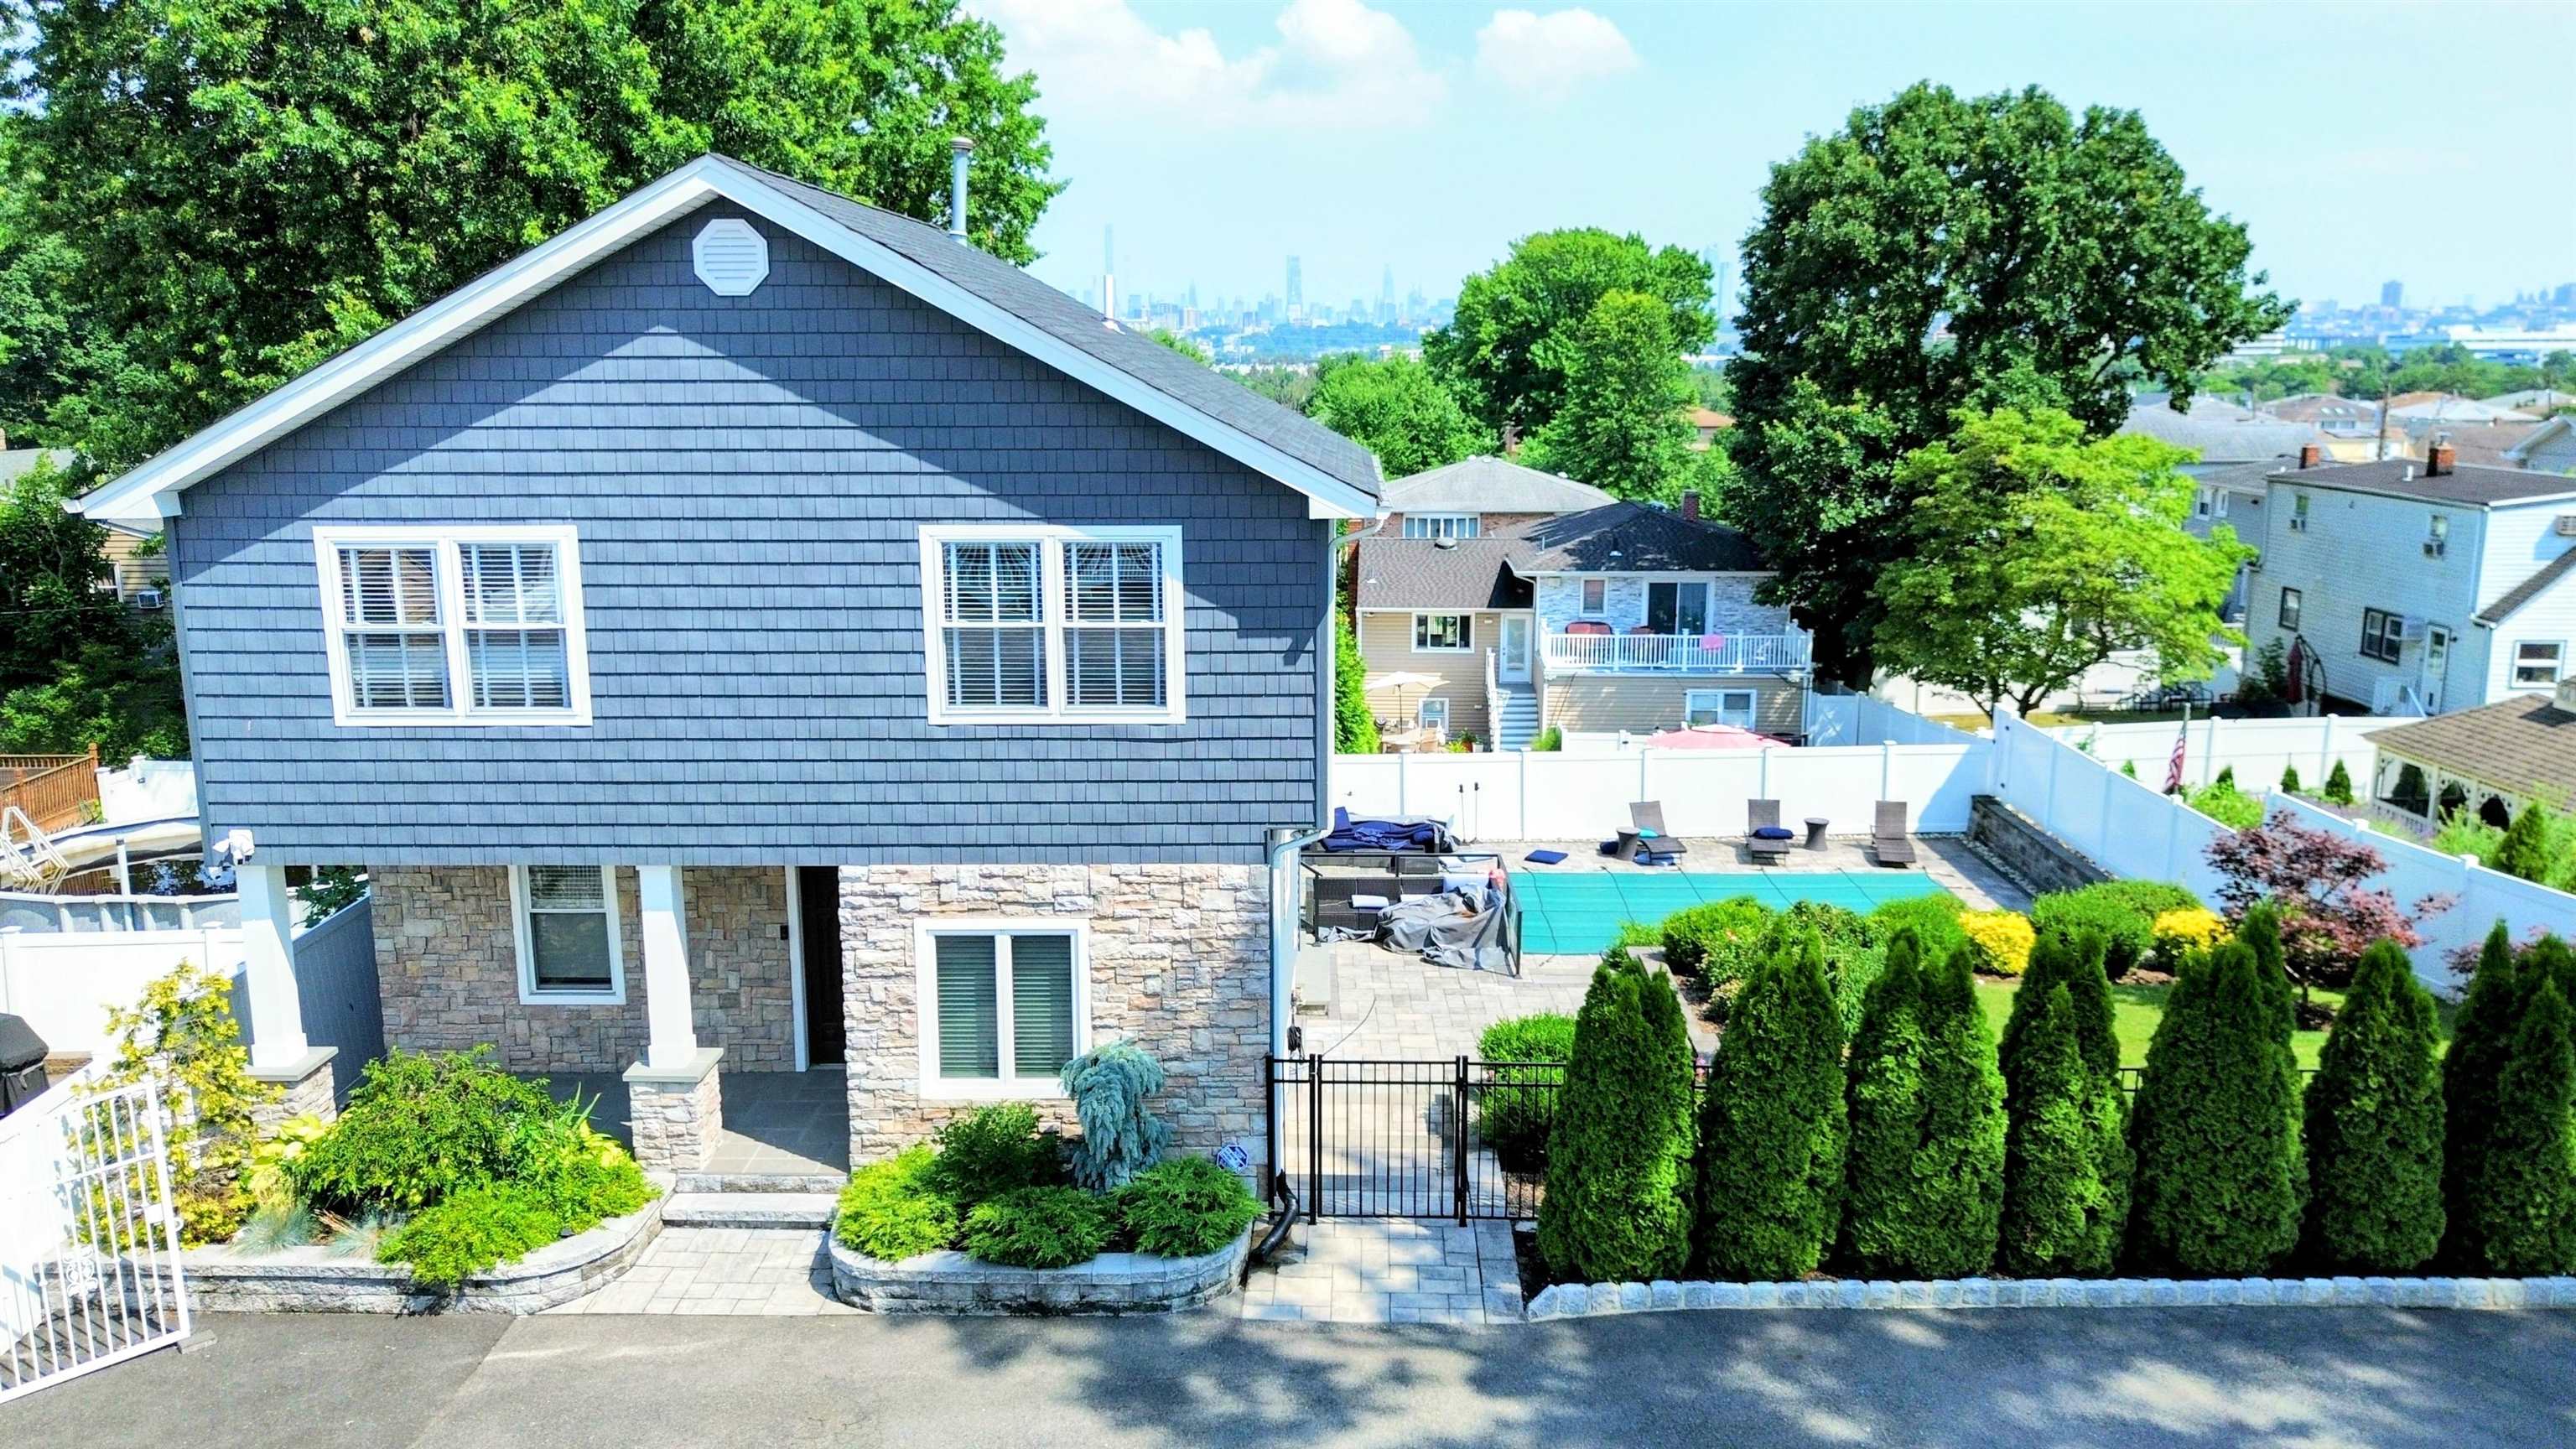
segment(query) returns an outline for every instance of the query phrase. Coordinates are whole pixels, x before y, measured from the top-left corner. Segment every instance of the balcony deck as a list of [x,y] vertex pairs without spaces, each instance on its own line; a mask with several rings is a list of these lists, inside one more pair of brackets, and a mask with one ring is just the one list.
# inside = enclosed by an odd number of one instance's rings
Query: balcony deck
[[1591,634],[1549,633],[1542,635],[1541,658],[1550,676],[1581,674],[1705,675],[1803,675],[1812,667],[1812,636],[1803,630],[1785,634]]

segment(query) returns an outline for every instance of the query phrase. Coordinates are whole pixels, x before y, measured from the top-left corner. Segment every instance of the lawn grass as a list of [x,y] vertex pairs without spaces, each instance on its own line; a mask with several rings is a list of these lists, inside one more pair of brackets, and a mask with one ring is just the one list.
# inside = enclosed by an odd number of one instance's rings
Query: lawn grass
[[[2114,983],[2111,989],[2114,1001],[2114,1029],[2124,1066],[2144,1066],[2151,1039],[2162,1014],[2164,997],[2172,988],[2168,985],[2126,985]],[[1981,1004],[1998,1039],[2009,1016],[2018,982],[1980,977],[1976,984]],[[2302,1030],[2294,1035],[2293,1045],[2300,1067],[2314,1069],[2327,1032]],[[2440,1004],[2440,1049],[2446,1049],[2451,1034],[2453,1010],[2448,1002]],[[2309,993],[2313,1000],[2334,1007],[2341,1006],[2341,993],[2317,989]]]
[[[2026,723],[2041,727],[2099,724],[2178,722],[2184,719],[2182,710],[2148,711],[2063,711],[2042,709],[2023,717]],[[1928,718],[1964,732],[1974,733],[1991,728],[1991,718],[1983,713],[1973,712],[1931,714]],[[2195,706],[2192,719],[2204,718],[2209,711]]]

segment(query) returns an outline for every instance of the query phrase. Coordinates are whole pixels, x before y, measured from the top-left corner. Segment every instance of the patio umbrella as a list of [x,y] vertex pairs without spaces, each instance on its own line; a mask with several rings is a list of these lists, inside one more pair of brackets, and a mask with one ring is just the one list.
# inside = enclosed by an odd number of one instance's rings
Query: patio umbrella
[[1419,688],[1426,694],[1443,686],[1447,682],[1438,676],[1418,672],[1398,671],[1382,675],[1372,675],[1366,680],[1365,688],[1370,691],[1384,689],[1396,691],[1398,716],[1403,717],[1403,690]]
[[1650,737],[1644,743],[1647,748],[1721,750],[1758,749],[1780,743],[1769,737],[1734,726],[1713,725],[1689,727],[1665,731]]

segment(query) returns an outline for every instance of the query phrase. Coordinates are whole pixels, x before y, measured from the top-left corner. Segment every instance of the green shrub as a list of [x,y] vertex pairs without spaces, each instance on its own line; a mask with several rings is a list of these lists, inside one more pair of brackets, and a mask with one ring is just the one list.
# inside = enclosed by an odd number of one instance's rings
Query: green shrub
[[2309,1189],[2303,1244],[2305,1255],[2317,1266],[2346,1273],[2412,1273],[2440,1249],[2444,1226],[2441,1175],[2443,1105],[2435,1056],[2437,1021],[2433,999],[2416,980],[2404,950],[2384,939],[2364,951],[2345,1001],[2320,1054],[2318,1074],[2306,1088],[2304,1141]]
[[1889,1275],[1904,1257],[1911,1221],[1913,1153],[1920,1142],[1924,1101],[1924,1037],[1919,1008],[1923,982],[1917,938],[1910,929],[1899,929],[1886,952],[1883,971],[1869,989],[1847,1064],[1846,1107],[1848,1128],[1844,1196],[1838,1252],[1853,1268],[1873,1276]]
[[2430,843],[2433,849],[2450,856],[2474,855],[2483,863],[2493,867],[2505,834],[2504,830],[2486,823],[2465,809],[2455,809],[2445,814]]
[[1841,1251],[1846,1263],[1873,1276],[1952,1278],[1983,1273],[1994,1259],[2001,1210],[2005,1119],[1995,1045],[1975,996],[1971,946],[1963,943],[1943,963],[1919,964],[1915,937],[1902,931],[1888,947],[1885,969],[1873,988],[1849,1062],[1849,1142]]
[[2117,1081],[2094,1070],[2082,1056],[2070,977],[2086,967],[2054,965],[2042,976],[2040,955],[2066,948],[2051,938],[2034,951],[2033,969],[2020,986],[2010,1024],[2019,1029],[2003,1057],[2009,1104],[1998,1256],[2001,1270],[2024,1278],[2109,1273],[2116,1261],[2127,1217],[2128,1148],[2123,1135],[2123,1102]]
[[1660,927],[1636,920],[1621,920],[1616,927],[1612,944],[1618,948],[1632,951],[1656,947],[1661,944],[1662,934]]
[[1660,1174],[1671,1184],[1678,1221],[1675,1231],[1676,1272],[1687,1263],[1688,1246],[1695,1213],[1694,1157],[1697,1138],[1696,1088],[1698,1056],[1689,1032],[1688,1017],[1667,973],[1644,971],[1639,1001],[1648,1037],[1658,1044],[1644,1088],[1662,1104],[1664,1121],[1662,1136],[1671,1158],[1668,1172]]
[[1120,1227],[1140,1252],[1172,1257],[1193,1257],[1215,1252],[1241,1237],[1260,1212],[1260,1203],[1235,1174],[1206,1158],[1172,1158],[1145,1169],[1112,1196]]
[[2512,1276],[2557,1276],[2576,1271],[2576,1119],[2576,1050],[2571,1050],[2571,1012],[2557,982],[2542,972],[2539,977],[2513,1036],[2512,1052],[2497,1083],[2498,1120],[2482,1162],[2472,1206],[2482,1255],[2479,1271]]
[[419,1210],[472,1187],[515,1179],[538,1157],[565,1149],[567,1107],[557,1105],[541,1083],[517,1079],[493,1064],[488,1045],[463,1053],[418,1054],[397,1049],[368,1066],[335,1123],[281,1169],[301,1200],[345,1217],[371,1210]]
[[2147,959],[2154,946],[2154,920],[2162,911],[2200,905],[2198,897],[2181,886],[2156,881],[2124,880],[2099,883],[2072,891],[2048,893],[2037,898],[2031,912],[2034,925],[2040,932],[2055,930],[2072,937],[2089,930],[2101,933],[2105,946],[2105,968],[2113,979],[2123,976]]
[[841,1193],[835,1217],[835,1236],[847,1247],[874,1258],[892,1261],[954,1246],[959,1236],[962,1218],[955,1204],[931,1186],[932,1148],[916,1144],[893,1157],[857,1169]]
[[1094,1192],[1114,1191],[1162,1158],[1170,1146],[1174,1131],[1149,1110],[1146,1099],[1163,1088],[1166,1074],[1157,1059],[1130,1041],[1117,1039],[1070,1060],[1059,1074],[1063,1088],[1074,1102],[1082,1133],[1068,1151],[1075,1183]]
[[1868,987],[1878,976],[1884,961],[1885,939],[1867,919],[1844,907],[1803,899],[1777,914],[1770,923],[1760,953],[1765,957],[1796,951],[1801,937],[1810,934],[1819,942],[1825,972],[1845,1041],[1856,1030]]
[[2302,783],[2295,764],[2286,764],[2277,788],[2279,793],[2294,795],[2301,791]]
[[2451,1042],[2441,1064],[2444,1107],[2443,1191],[2446,1225],[2444,1256],[2455,1267],[2469,1268],[2484,1262],[2484,1249],[2478,1235],[2481,1219],[2474,1198],[2484,1177],[2484,1162],[2498,1127],[2500,1079],[2512,1055],[2515,1029],[2523,1007],[2516,956],[2507,926],[2499,919],[2486,936],[2454,1023]]
[[1724,1006],[1759,957],[1774,913],[1771,908],[1750,896],[1737,896],[1684,909],[1664,919],[1659,936],[1666,967],[1677,976],[1696,976],[1708,988],[1712,1009],[1722,1017]]
[[2302,1177],[2294,1126],[2295,1099],[2281,1065],[2274,1010],[2259,982],[2254,953],[2241,942],[2230,942],[2187,970],[2169,996],[2152,1044],[2130,1127],[2136,1171],[2128,1240],[2132,1264],[2152,1271],[2229,1276],[2264,1273],[2295,1245],[2300,1222]]
[[1787,1281],[1815,1270],[1838,1225],[1847,1129],[1841,1021],[1825,976],[1823,944],[1812,929],[1801,929],[1791,946],[1756,969],[1739,997],[1702,1101],[1696,1259],[1712,1278]]
[[1917,934],[1920,961],[1946,961],[1950,954],[1969,939],[1962,923],[1963,903],[1946,891],[1936,891],[1929,894],[1888,901],[1876,906],[1866,918],[1881,939],[1891,943],[1899,930],[1910,928]]
[[2105,1081],[2115,1083],[2121,1062],[2115,1023],[2115,1008],[2104,963],[2107,946],[2099,933],[2085,932],[2072,936],[2052,930],[2037,937],[2027,971],[2018,984],[2013,1005],[2000,1040],[1999,1056],[2005,1065],[2009,1101],[2011,1066],[2021,1037],[2045,1005],[2050,987],[2061,984],[2069,988],[2073,1032],[2078,1052],[2087,1069]]
[[2332,767],[2322,792],[2323,798],[2329,803],[2342,806],[2351,806],[2354,802],[2353,788],[2348,770],[2339,758]]
[[2235,777],[2232,765],[2222,766],[2210,783],[2214,786],[2223,787],[2231,789],[2235,789]]
[[565,1235],[568,1224],[536,1191],[522,1186],[486,1183],[460,1190],[419,1211],[379,1240],[378,1261],[408,1263],[417,1282],[438,1290],[453,1290],[468,1276],[516,1259]]
[[1623,951],[1612,950],[1597,967],[1576,1020],[1575,1037],[1547,1150],[1546,1188],[1538,1218],[1537,1248],[1556,1281],[1638,1281],[1677,1276],[1686,1258],[1688,1241],[1670,1101],[1661,1088],[1670,1070],[1670,1039],[1652,1027],[1643,996],[1670,988],[1661,976],[1650,977]]
[[[105,1023],[117,1046],[99,1086],[126,1087],[151,1079],[161,1085],[160,1110],[167,1143],[167,1170],[183,1243],[192,1246],[226,1241],[239,1231],[257,1203],[248,1180],[260,1147],[257,1109],[278,1099],[279,1088],[249,1076],[249,1061],[232,1008],[227,974],[183,960],[172,970],[148,982],[132,1007],[108,1007]],[[103,1197],[97,1213],[83,1220],[84,1235],[146,1230],[139,1219],[118,1224]]]
[[2229,779],[2223,779],[2185,792],[2185,801],[2190,807],[2232,829],[2239,830],[2251,828],[2262,823],[2264,812],[2262,801],[2242,791]]
[[1518,1170],[1541,1159],[1554,1121],[1563,1064],[1571,1060],[1576,1019],[1555,1012],[1501,1020],[1487,1027],[1478,1039],[1478,1056],[1489,1066],[1490,1079],[1477,1099],[1480,1138],[1507,1167]]
[[2483,857],[2492,868],[2520,879],[2563,889],[2576,889],[2576,817],[2551,808],[2535,799],[2526,803],[2497,841],[2490,857]]
[[1026,1103],[1001,1103],[978,1108],[945,1122],[936,1135],[937,1154],[927,1172],[929,1185],[965,1214],[985,1200],[1021,1188],[1061,1184],[1064,1176],[1057,1141],[1039,1135],[1035,1111]]
[[1101,1199],[1069,1186],[1027,1186],[1006,1191],[976,1205],[966,1218],[965,1249],[977,1259],[1006,1266],[1030,1268],[1062,1268],[1090,1260],[1108,1244],[1113,1233],[1110,1209]]
[[1550,726],[1536,733],[1528,747],[1531,751],[1544,752],[1556,752],[1562,750],[1562,729],[1556,726]]

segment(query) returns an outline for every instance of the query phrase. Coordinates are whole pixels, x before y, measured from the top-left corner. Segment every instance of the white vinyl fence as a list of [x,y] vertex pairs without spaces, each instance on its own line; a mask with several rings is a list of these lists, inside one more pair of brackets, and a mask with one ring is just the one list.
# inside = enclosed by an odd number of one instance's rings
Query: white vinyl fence
[[54,1052],[104,1054],[112,1045],[106,1024],[109,1007],[131,1007],[146,985],[185,961],[236,970],[243,954],[239,927],[193,930],[109,932],[0,932],[0,1011],[22,1016]]
[[2426,945],[2415,953],[2419,975],[2441,973],[2446,953],[2476,946],[2500,919],[2519,941],[2534,930],[2546,930],[2565,939],[2576,940],[2576,896],[2517,878],[2411,841],[2375,831],[2298,800],[2277,796],[2268,802],[2270,809],[2289,809],[2305,823],[2355,835],[2380,852],[2388,868],[2372,882],[2389,890],[2401,905],[2410,908],[2425,896],[2448,895],[2458,898],[2449,910],[2423,923]]
[[2296,767],[2304,789],[2320,789],[2338,760],[2346,766],[2357,795],[2367,793],[2374,778],[2377,753],[2369,737],[2383,729],[2415,722],[2411,717],[2328,717],[2262,720],[2222,720],[2212,716],[2193,719],[2186,725],[2170,722],[2058,726],[2046,731],[2058,740],[2074,745],[2114,771],[2133,763],[2140,779],[2161,788],[2178,734],[2185,736],[2185,783],[2196,786],[2210,782],[2222,768],[2232,768],[2238,785],[2252,794],[2276,788],[2286,767]]

